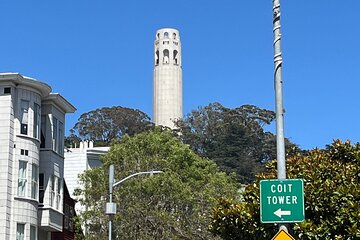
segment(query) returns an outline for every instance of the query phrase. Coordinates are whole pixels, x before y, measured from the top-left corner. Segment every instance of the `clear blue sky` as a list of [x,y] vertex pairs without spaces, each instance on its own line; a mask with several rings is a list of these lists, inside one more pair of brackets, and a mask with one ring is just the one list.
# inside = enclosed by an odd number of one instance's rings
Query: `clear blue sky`
[[[0,28],[0,72],[18,72],[47,83],[71,102],[79,110],[67,116],[67,129],[71,128],[82,113],[98,108],[118,105],[140,109],[152,117],[153,44],[156,30],[163,27],[173,27],[179,29],[182,42],[184,113],[216,101],[230,108],[248,104],[275,110],[273,75],[272,1],[208,0],[192,0],[170,1],[161,0],[103,1],[78,0],[46,1],[15,1],[1,1]],[[333,1],[329,0],[313,0],[289,1],[281,0],[281,8],[284,95],[285,119],[285,135],[303,148],[323,147],[335,138],[360,142],[360,94],[360,0]]]

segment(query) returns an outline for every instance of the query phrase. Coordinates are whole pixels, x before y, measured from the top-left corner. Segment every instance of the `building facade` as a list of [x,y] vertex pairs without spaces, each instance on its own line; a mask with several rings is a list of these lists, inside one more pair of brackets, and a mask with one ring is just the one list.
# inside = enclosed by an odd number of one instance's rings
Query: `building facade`
[[75,112],[75,107],[59,94],[51,92],[51,87],[44,83],[17,73],[0,73],[0,80],[0,213],[0,239],[33,240],[39,239],[44,240],[51,239],[51,232],[62,231],[63,227],[63,203],[64,145],[65,114]]
[[[65,155],[64,172],[64,176],[67,186],[70,198],[77,199],[77,196],[74,195],[74,189],[81,187],[79,184],[79,174],[85,173],[83,172],[103,165],[101,158],[104,155],[109,151],[110,147],[94,147],[93,142],[91,141],[82,141],[76,146],[66,149]],[[81,205],[80,202],[76,202],[75,207],[75,214],[79,215],[86,210],[85,206]],[[83,225],[81,230],[85,237],[88,232],[85,225]]]
[[[92,141],[82,141],[79,145],[68,149],[67,150],[64,155],[65,156],[64,169],[64,176],[71,199],[72,198],[76,199],[76,196],[74,196],[74,190],[79,187],[79,174],[83,173],[87,170],[102,166],[101,156],[107,153],[110,147],[94,147]],[[83,207],[78,202],[75,207],[77,213],[81,213]]]
[[74,220],[75,215],[76,217],[75,208],[75,204],[76,202],[70,195],[65,181],[63,181],[63,197],[63,227],[62,232],[52,232],[51,237],[52,240],[72,240],[76,239],[76,232],[81,235],[81,230],[77,229]]
[[156,37],[154,47],[154,68],[153,91],[153,116],[155,124],[165,126],[171,128],[175,128],[174,121],[182,117],[182,69],[181,46],[179,31],[172,28],[164,28],[158,30],[156,33]]

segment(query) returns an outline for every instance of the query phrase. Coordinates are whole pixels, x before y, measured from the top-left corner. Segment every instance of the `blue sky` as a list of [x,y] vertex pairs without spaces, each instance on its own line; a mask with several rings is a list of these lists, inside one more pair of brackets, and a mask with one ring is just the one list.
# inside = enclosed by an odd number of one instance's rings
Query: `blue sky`
[[[52,85],[53,92],[61,93],[78,109],[76,113],[67,116],[67,129],[71,128],[82,113],[99,108],[119,105],[139,109],[152,116],[153,47],[156,30],[163,27],[171,27],[179,29],[182,43],[184,114],[213,102],[219,102],[225,106],[233,108],[247,103],[271,110],[275,109],[273,77],[273,66],[272,1],[200,0],[167,1],[163,0],[101,1],[80,0],[74,1],[1,1],[0,25],[1,29],[0,46],[0,72],[18,72]],[[285,136],[304,149],[321,148],[336,138],[356,142],[360,141],[359,129],[360,107],[359,91],[360,87],[360,0],[333,1],[329,0],[317,0],[287,1],[281,0],[281,9],[284,95],[285,119]]]

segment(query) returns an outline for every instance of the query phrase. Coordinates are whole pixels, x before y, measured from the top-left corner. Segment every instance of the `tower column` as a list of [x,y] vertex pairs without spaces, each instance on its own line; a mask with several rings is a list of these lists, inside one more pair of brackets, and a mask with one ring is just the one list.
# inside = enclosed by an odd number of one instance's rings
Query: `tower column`
[[154,47],[154,71],[153,94],[153,116],[155,124],[165,126],[171,128],[175,128],[174,122],[182,117],[182,70],[181,45],[179,31],[172,28],[164,28],[158,30],[156,33],[156,37]]

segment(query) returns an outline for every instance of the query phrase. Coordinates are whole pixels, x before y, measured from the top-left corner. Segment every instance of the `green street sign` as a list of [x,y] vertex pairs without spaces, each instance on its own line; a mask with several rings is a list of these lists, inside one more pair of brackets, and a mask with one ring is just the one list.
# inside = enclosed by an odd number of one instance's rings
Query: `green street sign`
[[260,219],[262,223],[300,222],[304,221],[305,216],[304,211],[304,194],[303,179],[287,179],[279,180],[260,180]]

